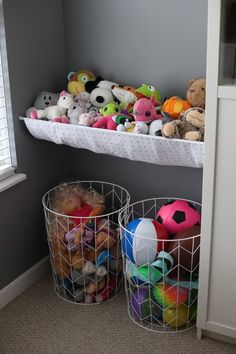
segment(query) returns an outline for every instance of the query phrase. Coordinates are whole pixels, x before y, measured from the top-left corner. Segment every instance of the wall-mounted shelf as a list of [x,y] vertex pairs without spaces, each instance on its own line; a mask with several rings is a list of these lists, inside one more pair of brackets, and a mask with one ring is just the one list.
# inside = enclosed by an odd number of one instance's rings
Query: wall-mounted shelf
[[55,123],[39,120],[34,120],[22,117],[28,130],[35,138],[53,142],[57,144],[64,144],[72,147],[89,150],[98,153],[106,154],[129,159],[136,161],[141,161],[159,165],[203,168],[204,143],[175,139],[170,140],[160,137],[107,130],[80,126],[59,123]]

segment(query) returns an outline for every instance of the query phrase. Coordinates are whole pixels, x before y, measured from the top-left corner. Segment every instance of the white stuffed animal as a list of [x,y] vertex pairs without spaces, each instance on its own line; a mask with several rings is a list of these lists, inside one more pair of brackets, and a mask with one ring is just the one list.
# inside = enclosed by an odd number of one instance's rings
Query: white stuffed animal
[[63,118],[67,119],[66,114],[68,109],[72,108],[74,105],[73,96],[65,91],[64,89],[60,94],[60,96],[57,102],[57,105],[50,106],[45,108],[41,110],[33,110],[31,113],[31,118],[35,119],[39,119],[46,118],[49,120],[54,121],[59,121],[57,120]]
[[87,112],[89,113],[84,113],[80,115],[78,122],[79,125],[88,126],[92,126],[96,121],[97,120],[96,117],[93,112]]
[[78,102],[74,102],[73,107],[68,110],[67,115],[69,119],[71,125],[72,124],[77,125],[79,120],[80,115],[86,112],[86,109],[81,107],[81,106]]

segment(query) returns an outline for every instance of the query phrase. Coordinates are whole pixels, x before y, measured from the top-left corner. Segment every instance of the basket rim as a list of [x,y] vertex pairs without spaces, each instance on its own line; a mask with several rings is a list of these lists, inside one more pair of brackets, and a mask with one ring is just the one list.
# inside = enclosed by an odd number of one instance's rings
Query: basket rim
[[104,214],[92,216],[82,216],[84,217],[78,216],[72,216],[56,212],[47,207],[45,200],[48,195],[59,187],[59,185],[56,186],[52,188],[45,193],[42,198],[42,204],[45,210],[57,216],[60,216],[66,218],[80,219],[82,218],[86,220],[87,219],[96,219],[97,217],[102,218],[104,218],[114,214],[118,214],[119,215],[123,209],[127,207],[127,205],[129,205],[131,197],[130,198],[130,193],[123,187],[117,184],[109,182],[96,180],[76,180],[78,181],[69,182],[65,182],[69,185],[79,183],[77,184],[84,183],[95,183],[104,184],[120,188],[121,190],[125,192],[127,196],[127,200],[125,204],[122,208],[117,209],[116,211]]
[[[149,240],[153,240],[152,238],[132,233],[132,232],[126,229],[122,222],[123,215],[127,209],[132,208],[132,207],[141,203],[146,202],[161,200],[181,200],[189,202],[199,206],[200,207],[202,206],[201,203],[190,200],[189,199],[172,197],[158,197],[154,198],[151,198],[137,201],[131,204],[126,205],[120,212],[118,218],[119,227],[123,230],[119,233],[123,235],[123,232],[127,232],[133,236],[135,236],[141,239]],[[201,233],[186,238],[172,239],[161,239],[156,241],[162,243],[164,244],[168,244],[170,242],[179,242],[183,241],[192,240],[196,238],[201,237]],[[147,218],[150,219],[152,218]]]

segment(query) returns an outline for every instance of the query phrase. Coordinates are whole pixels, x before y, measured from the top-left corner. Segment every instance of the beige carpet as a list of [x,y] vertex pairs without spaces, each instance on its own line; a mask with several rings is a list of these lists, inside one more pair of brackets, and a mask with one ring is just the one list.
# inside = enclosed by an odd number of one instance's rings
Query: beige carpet
[[106,304],[95,306],[83,306],[67,303],[56,296],[53,290],[51,277],[47,278],[26,292],[6,307],[0,313],[0,354],[6,354],[10,353],[25,354],[43,353],[68,354],[160,354],[170,353],[174,354],[203,353],[232,353],[236,354],[236,347],[209,339],[197,340],[195,330],[174,334],[160,334],[147,331],[134,324],[129,318],[126,311],[126,301],[123,295]]

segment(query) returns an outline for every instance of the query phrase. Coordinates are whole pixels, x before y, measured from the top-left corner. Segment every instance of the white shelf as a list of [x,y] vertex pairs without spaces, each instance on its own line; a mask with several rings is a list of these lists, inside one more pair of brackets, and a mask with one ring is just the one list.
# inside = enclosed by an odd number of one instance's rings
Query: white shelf
[[89,150],[98,153],[111,155],[136,161],[141,161],[159,165],[192,167],[199,168],[203,168],[204,143],[175,139],[167,139],[160,137],[107,130],[59,123],[55,123],[39,120],[34,120],[22,117],[29,131],[35,138],[53,142],[57,144],[64,144],[72,147]]

